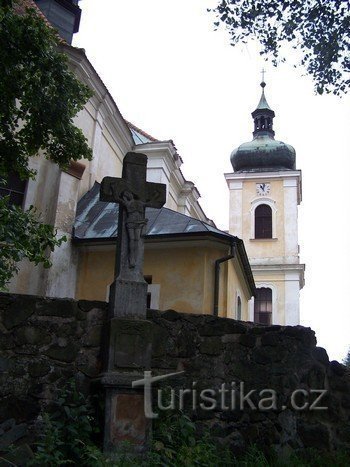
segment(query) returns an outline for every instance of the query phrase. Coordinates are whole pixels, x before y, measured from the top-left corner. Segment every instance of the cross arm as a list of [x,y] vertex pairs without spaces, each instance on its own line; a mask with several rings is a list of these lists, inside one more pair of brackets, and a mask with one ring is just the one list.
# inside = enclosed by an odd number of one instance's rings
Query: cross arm
[[166,185],[164,184],[159,183],[147,182],[146,185],[146,206],[149,207],[156,208],[160,208],[165,204],[166,200]]

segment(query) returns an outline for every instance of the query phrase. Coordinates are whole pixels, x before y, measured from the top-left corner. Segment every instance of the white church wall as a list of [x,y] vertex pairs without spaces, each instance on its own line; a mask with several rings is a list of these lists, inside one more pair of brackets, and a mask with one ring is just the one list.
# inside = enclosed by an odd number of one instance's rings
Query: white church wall
[[284,218],[285,227],[284,231],[285,239],[284,237],[285,245],[285,261],[288,263],[299,263],[298,238],[298,179],[296,177],[291,179],[285,179],[283,183],[284,191],[284,212],[285,220]]

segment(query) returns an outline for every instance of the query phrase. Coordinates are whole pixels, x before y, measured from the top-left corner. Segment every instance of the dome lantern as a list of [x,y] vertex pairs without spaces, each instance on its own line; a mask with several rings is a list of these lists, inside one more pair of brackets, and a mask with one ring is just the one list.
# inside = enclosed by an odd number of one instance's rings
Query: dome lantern
[[254,123],[253,140],[242,144],[231,153],[231,161],[234,172],[257,172],[268,171],[295,170],[295,151],[293,147],[283,142],[274,139],[273,121],[275,114],[268,104],[266,99],[264,90],[266,85],[264,79],[260,85],[262,88],[262,92],[258,107],[251,113]]

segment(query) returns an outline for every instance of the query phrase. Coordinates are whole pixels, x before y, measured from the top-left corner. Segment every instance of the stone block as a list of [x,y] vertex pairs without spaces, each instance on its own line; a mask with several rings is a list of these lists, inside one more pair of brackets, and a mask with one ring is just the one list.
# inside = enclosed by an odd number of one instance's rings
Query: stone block
[[274,332],[272,333],[267,333],[262,335],[261,338],[261,345],[264,346],[274,346],[274,347],[279,345],[281,341],[281,337],[279,333]]
[[93,347],[97,347],[101,345],[101,343],[103,327],[102,325],[96,325],[88,330],[87,334],[84,336],[83,340],[83,344],[84,346]]
[[37,312],[36,312],[38,316],[51,316],[63,318],[71,318],[75,317],[77,306],[76,302],[74,300],[64,299],[59,300],[57,299],[45,299],[37,302]]
[[333,374],[338,376],[342,376],[346,373],[347,369],[345,366],[341,364],[337,361],[334,360],[330,362],[329,367],[331,374],[333,373]]
[[168,310],[164,312],[163,312],[161,316],[164,319],[168,321],[176,321],[181,319],[181,314],[173,310]]
[[50,343],[51,339],[50,335],[48,334],[47,330],[39,327],[29,326],[19,327],[15,332],[15,339],[18,345],[23,345],[27,344],[32,345],[46,344]]
[[12,466],[20,467],[25,466],[29,460],[31,460],[34,456],[33,452],[28,444],[22,444],[9,453],[3,454],[0,456],[5,460],[5,464],[0,462],[0,467],[14,467]]
[[109,308],[110,316],[122,318],[137,318],[144,319],[146,318],[147,300],[147,290],[148,284],[145,282],[131,281],[133,280],[116,279],[110,288]]
[[56,344],[53,345],[43,352],[47,357],[63,362],[70,363],[74,361],[77,356],[78,352],[78,348],[74,343],[69,342],[64,346],[60,346]]
[[238,323],[233,320],[224,318],[221,318],[209,323],[202,326],[198,329],[200,336],[220,336],[223,334],[242,334],[246,333],[247,329],[245,325]]
[[48,374],[50,370],[50,366],[47,362],[43,361],[37,361],[39,362],[34,362],[29,365],[28,367],[28,371],[30,375],[34,378],[42,377]]
[[77,303],[78,309],[85,313],[86,313],[93,309],[93,308],[97,308],[107,310],[108,306],[109,305],[105,302],[97,301],[79,300]]
[[312,350],[312,354],[313,358],[322,364],[326,366],[328,366],[329,362],[329,358],[327,353],[325,349],[321,347],[316,347]]
[[166,329],[163,328],[163,327],[156,324],[153,324],[152,329],[152,357],[156,358],[165,355],[166,353],[167,344],[169,339],[169,334]]
[[16,424],[14,419],[10,419],[0,425],[0,449],[3,449],[9,446],[25,436],[27,432],[27,425],[24,423],[17,425]]
[[149,321],[138,319],[129,319],[115,318],[110,321],[109,349],[108,354],[109,358],[108,363],[108,370],[113,371],[119,368],[149,368],[151,359],[152,337],[152,325]]
[[130,444],[134,452],[144,452],[148,441],[150,422],[145,416],[144,405],[144,394],[135,392],[122,392],[112,388],[107,388],[106,393],[105,425],[104,452],[109,453],[115,453],[117,449],[126,443]]
[[21,324],[27,320],[36,310],[37,297],[21,296],[17,296],[7,307],[3,312],[2,320],[5,327],[9,330]]
[[252,348],[256,345],[256,336],[252,334],[244,334],[240,336],[239,342],[242,346]]
[[208,337],[204,339],[204,340],[200,345],[200,352],[209,355],[220,355],[223,349],[223,343],[216,337]]
[[308,448],[314,448],[324,450],[329,450],[330,446],[330,438],[328,428],[320,423],[314,424],[300,418],[297,423],[297,431],[300,438],[304,446]]

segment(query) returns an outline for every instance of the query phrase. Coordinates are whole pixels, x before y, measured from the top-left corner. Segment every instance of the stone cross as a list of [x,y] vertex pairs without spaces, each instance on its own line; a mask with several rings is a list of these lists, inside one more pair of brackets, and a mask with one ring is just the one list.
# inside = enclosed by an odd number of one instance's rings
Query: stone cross
[[130,152],[124,157],[122,178],[106,177],[102,180],[100,192],[100,201],[119,203],[118,235],[115,274],[115,281],[111,287],[110,305],[113,316],[127,317],[146,317],[147,286],[143,276],[144,238],[147,222],[145,211],[145,207],[161,208],[166,200],[166,184],[146,182],[147,155]]
[[106,177],[102,181],[99,200],[112,203],[119,203],[118,234],[116,254],[115,279],[110,289],[108,334],[106,341],[104,368],[101,377],[101,382],[106,391],[105,410],[104,451],[113,457],[118,453],[123,442],[128,441],[134,452],[143,452],[147,447],[150,425],[144,414],[144,397],[143,390],[132,390],[132,381],[142,378],[143,371],[150,369],[152,342],[152,325],[146,318],[147,302],[147,285],[143,276],[144,238],[147,221],[145,214],[145,207],[162,208],[166,199],[166,185],[146,182],[147,155],[131,152],[126,154],[123,163],[122,178]]

